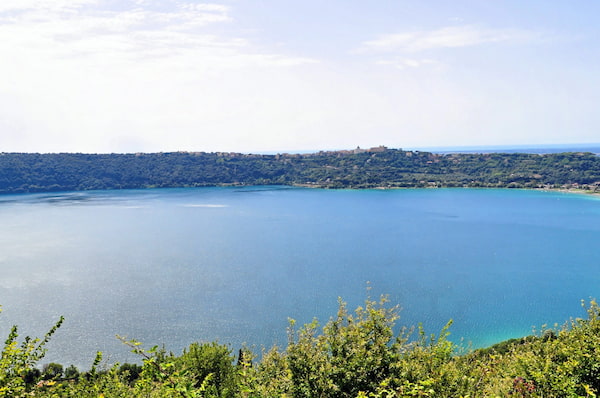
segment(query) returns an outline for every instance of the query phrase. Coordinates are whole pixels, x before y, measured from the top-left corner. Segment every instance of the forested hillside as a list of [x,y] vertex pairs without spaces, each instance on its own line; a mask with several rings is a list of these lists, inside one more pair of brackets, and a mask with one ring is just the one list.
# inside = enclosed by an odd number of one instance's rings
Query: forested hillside
[[186,187],[232,185],[294,185],[330,188],[463,187],[579,188],[593,190],[600,190],[600,157],[590,153],[575,152],[552,154],[495,153],[483,154],[438,154],[378,147],[364,150],[321,152],[310,154],[259,155],[232,153],[195,153],[185,152],[141,154],[86,154],[72,153],[50,154],[0,153],[0,193],[13,193],[103,189],[124,189],[162,187]]

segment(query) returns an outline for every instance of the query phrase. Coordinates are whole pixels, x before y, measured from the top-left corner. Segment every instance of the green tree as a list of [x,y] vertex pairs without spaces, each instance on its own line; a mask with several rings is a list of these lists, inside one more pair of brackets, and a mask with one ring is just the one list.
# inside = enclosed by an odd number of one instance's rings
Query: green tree
[[236,389],[235,384],[235,368],[233,364],[235,359],[232,355],[230,349],[226,346],[214,342],[210,343],[192,343],[176,361],[178,368],[187,375],[194,379],[196,387],[200,387],[204,384],[208,392],[220,397],[233,397]]
[[65,318],[60,317],[59,321],[47,332],[43,339],[37,338],[33,339],[28,336],[19,344],[18,339],[18,327],[13,325],[0,354],[0,397],[20,397],[25,395],[31,384],[27,382],[32,380],[32,373],[35,366],[45,355],[46,351],[45,345],[50,341],[51,337],[61,325]]
[[65,369],[64,373],[64,377],[67,379],[77,379],[79,376],[79,370],[73,365],[71,365]]
[[64,370],[62,365],[57,363],[51,362],[52,363],[45,364],[42,369],[42,378],[45,380],[58,379],[62,377],[63,375]]

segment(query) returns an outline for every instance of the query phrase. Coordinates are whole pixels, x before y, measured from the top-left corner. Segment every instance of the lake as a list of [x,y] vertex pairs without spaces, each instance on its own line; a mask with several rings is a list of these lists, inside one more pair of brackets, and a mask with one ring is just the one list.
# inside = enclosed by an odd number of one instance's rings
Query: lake
[[352,309],[363,303],[368,294],[375,298],[388,293],[391,303],[402,306],[399,325],[424,325],[426,333],[438,333],[447,320],[454,319],[450,339],[477,347],[528,334],[546,324],[551,326],[585,314],[579,302],[600,295],[599,251],[600,233],[600,201],[598,197],[556,192],[482,189],[326,190],[280,187],[206,188],[76,192],[0,196],[0,305],[0,336],[3,340],[12,324],[18,324],[22,335],[42,336],[62,314],[67,319],[48,346],[49,352],[43,363],[53,361],[88,369],[97,350],[103,351],[108,362],[136,359],[114,335],[119,334],[142,341],[148,347],[157,344],[177,353],[194,341],[214,341],[229,344],[235,352],[244,343],[258,353],[261,347],[285,343],[288,317],[304,324],[316,317],[324,324],[336,311],[338,297],[342,297]]

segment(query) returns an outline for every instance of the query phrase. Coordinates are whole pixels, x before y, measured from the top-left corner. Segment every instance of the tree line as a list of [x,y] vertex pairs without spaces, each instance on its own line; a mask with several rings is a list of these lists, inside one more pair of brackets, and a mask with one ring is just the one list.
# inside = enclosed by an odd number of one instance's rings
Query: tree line
[[284,185],[329,188],[461,187],[560,188],[577,188],[595,191],[600,190],[600,157],[592,153],[576,152],[549,154],[502,153],[463,153],[443,154],[378,147],[365,150],[333,151],[308,154],[284,154],[268,155],[229,153],[184,152],[121,154],[93,154],[71,153],[44,154],[26,153],[0,153],[0,193],[21,193],[61,191],[238,185]]

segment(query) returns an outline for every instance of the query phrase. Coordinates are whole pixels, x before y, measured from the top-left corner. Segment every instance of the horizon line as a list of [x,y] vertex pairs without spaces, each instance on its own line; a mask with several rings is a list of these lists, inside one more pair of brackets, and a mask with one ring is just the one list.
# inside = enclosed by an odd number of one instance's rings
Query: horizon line
[[536,150],[538,151],[548,149],[556,150],[561,149],[585,149],[592,148],[600,150],[600,142],[595,143],[531,144],[518,144],[512,145],[508,144],[494,145],[473,145],[431,146],[411,146],[394,148],[383,145],[373,147],[339,148],[334,149],[290,150],[245,152],[221,150],[215,151],[189,150],[153,151],[107,152],[88,152],[76,151],[54,152],[38,152],[4,151],[0,152],[1,155],[10,154],[37,154],[41,155],[62,154],[110,155],[178,153],[217,153],[251,155],[295,155],[316,154],[322,152],[338,152],[369,151],[381,148],[397,150],[439,153],[449,153],[472,152],[482,151],[487,152],[497,152],[502,151],[519,152],[527,150]]

